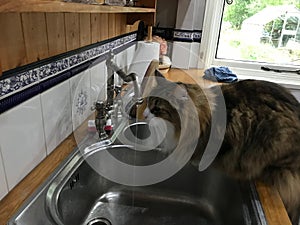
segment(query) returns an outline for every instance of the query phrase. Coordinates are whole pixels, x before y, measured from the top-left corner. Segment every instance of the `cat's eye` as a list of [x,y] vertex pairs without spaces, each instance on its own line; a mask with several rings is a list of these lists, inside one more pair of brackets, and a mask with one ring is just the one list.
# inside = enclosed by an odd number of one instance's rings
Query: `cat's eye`
[[153,114],[156,114],[160,112],[161,110],[159,107],[155,106],[151,109],[150,108],[150,112]]

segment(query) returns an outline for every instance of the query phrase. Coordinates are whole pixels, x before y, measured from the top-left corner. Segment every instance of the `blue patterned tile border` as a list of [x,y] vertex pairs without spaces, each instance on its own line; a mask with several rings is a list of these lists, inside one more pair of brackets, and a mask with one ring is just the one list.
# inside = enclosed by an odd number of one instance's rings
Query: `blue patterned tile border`
[[179,41],[192,42],[193,40],[193,33],[189,31],[174,31],[174,36],[173,34],[174,41]]
[[199,42],[200,44],[202,36],[202,31],[194,31],[193,34],[193,41],[195,42]]
[[47,64],[35,69],[37,72],[39,76],[39,79],[42,80],[48,77],[55,75],[64,71],[70,68],[70,61],[67,59],[61,59],[63,60],[58,60],[51,63]]
[[174,32],[173,39],[174,41],[191,42],[199,42],[201,41],[202,31],[187,31],[175,30]]
[[157,35],[167,40],[167,41],[171,41],[190,42],[201,42],[202,32],[201,30],[183,30],[171,28],[167,28],[155,27],[153,29],[153,35]]
[[121,48],[135,41],[137,37],[137,33],[131,33],[105,42],[101,42],[94,44],[88,49],[61,58],[53,61],[49,62],[49,60],[43,64],[39,63],[33,68],[26,71],[18,72],[6,78],[2,78],[0,81],[0,100],[5,98],[38,83],[55,76],[61,73],[70,69],[78,66],[81,64],[103,55],[109,51],[114,49]]
[[23,89],[26,87],[28,87],[38,83],[39,81],[38,71],[36,70],[30,70],[28,71],[27,71],[17,74],[14,76],[0,80],[0,98],[8,94],[14,93]]

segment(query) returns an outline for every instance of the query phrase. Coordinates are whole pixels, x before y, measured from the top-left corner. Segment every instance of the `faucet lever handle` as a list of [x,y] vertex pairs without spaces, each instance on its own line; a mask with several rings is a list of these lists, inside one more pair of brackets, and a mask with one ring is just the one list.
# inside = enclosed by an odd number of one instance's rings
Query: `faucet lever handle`
[[115,85],[115,88],[116,96],[119,95],[122,89],[122,86],[120,85]]

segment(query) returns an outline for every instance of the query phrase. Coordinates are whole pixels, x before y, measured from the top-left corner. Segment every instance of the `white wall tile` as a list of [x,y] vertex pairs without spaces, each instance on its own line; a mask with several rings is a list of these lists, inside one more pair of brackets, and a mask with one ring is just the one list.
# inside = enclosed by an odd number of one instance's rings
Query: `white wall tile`
[[195,2],[194,16],[193,25],[193,29],[196,30],[202,30],[203,26],[204,17],[205,11],[205,4],[206,4],[205,0],[194,0]]
[[123,70],[126,72],[127,60],[127,51],[125,50],[115,55],[115,61],[118,66]]
[[189,68],[196,68],[198,67],[199,55],[200,47],[200,43],[194,42],[192,42],[190,46],[191,47],[190,54],[189,64]]
[[[176,23],[176,28],[178,29],[182,29],[193,30],[194,8],[195,10],[195,0],[182,0],[178,2],[177,14]],[[196,0],[198,1],[200,0]]]
[[127,57],[126,56],[127,63],[126,61],[127,68],[126,66],[126,71],[129,71],[129,69],[133,60],[135,53],[136,49],[136,45],[134,45],[126,49],[126,53]]
[[91,93],[91,83],[90,70],[88,69],[71,78],[70,81],[71,91],[72,119],[73,127],[73,131],[75,131],[92,113],[91,106],[92,108]]
[[177,15],[176,22],[176,28],[178,29],[197,30],[201,30],[203,26],[204,15],[205,11],[205,0],[182,0],[178,1]]
[[93,105],[97,100],[100,101],[105,101],[106,99],[106,91],[107,75],[107,71],[105,63],[105,61],[104,61],[90,68],[91,82],[91,101]]
[[[190,30],[188,31],[198,30],[202,30],[203,26],[204,15],[205,9],[205,0],[183,0],[178,2],[176,26],[177,29]],[[199,60],[199,43],[187,43],[179,45],[174,44],[174,48],[172,58],[174,63],[180,68],[186,69],[191,68],[199,68],[202,66]],[[188,57],[187,51],[191,51]],[[179,47],[181,48],[181,53]],[[185,49],[182,48],[185,46]]]
[[177,68],[188,69],[189,67],[190,61],[191,43],[181,42],[175,42],[173,43],[172,60],[172,67]]
[[40,96],[37,96],[1,114],[0,119],[0,139],[2,155],[9,189],[10,190],[20,181],[37,165],[42,161],[46,155],[46,151],[42,118],[42,114]]
[[8,192],[8,188],[5,174],[3,160],[2,161],[1,145],[0,147],[0,201]]
[[[127,51],[125,50],[115,55],[115,61],[119,68],[122,69],[126,74],[127,72]],[[121,85],[125,82],[117,75],[115,75],[115,84],[117,85]]]
[[291,92],[296,98],[300,103],[300,90],[293,90],[295,89],[291,90]]
[[67,80],[46,91],[41,94],[42,109],[43,115],[44,127],[46,143],[47,150],[47,154],[49,154],[66,138],[71,134],[72,130],[72,122],[71,105],[70,84],[69,80]]
[[130,64],[130,66],[128,72],[129,73],[133,72],[137,74],[138,82],[141,83],[148,67],[152,60],[159,60],[159,53],[160,47],[159,43],[155,42],[151,42],[139,41],[137,44],[136,51],[134,52],[134,56]]

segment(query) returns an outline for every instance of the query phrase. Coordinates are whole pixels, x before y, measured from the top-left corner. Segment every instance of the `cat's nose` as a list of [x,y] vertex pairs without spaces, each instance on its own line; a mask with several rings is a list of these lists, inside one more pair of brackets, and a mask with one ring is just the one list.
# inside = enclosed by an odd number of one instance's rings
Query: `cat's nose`
[[143,115],[145,118],[146,120],[150,114],[151,113],[149,108],[148,107],[144,110]]
[[144,118],[149,121],[150,120],[156,116],[150,112],[152,111],[147,107],[144,111],[143,114]]

